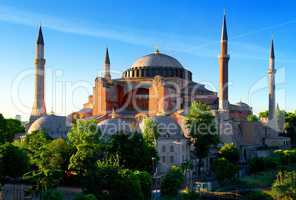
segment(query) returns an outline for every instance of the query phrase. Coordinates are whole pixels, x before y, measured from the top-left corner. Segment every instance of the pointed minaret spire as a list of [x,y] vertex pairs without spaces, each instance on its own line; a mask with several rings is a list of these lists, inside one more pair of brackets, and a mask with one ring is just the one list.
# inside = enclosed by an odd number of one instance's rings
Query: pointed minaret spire
[[224,13],[223,22],[222,28],[221,41],[227,41],[228,39],[227,29],[226,20],[226,13]]
[[274,42],[272,38],[271,45],[270,54],[270,58],[274,59],[275,58],[274,53]]
[[39,30],[37,41],[37,45],[38,44],[44,45],[43,33],[42,32],[42,28],[40,25]]
[[36,48],[35,53],[35,92],[34,101],[30,118],[30,123],[31,123],[40,117],[46,115],[45,96],[45,63],[46,61],[44,57],[44,43],[42,31],[41,26],[40,26],[38,35]]
[[268,117],[269,121],[272,121],[274,119],[276,110],[275,97],[275,76],[276,72],[275,65],[274,45],[274,43],[273,38],[271,42],[269,61],[268,76],[269,98],[269,113]]
[[111,79],[110,70],[110,61],[108,48],[106,48],[105,58],[104,63],[104,78],[109,80]]
[[224,111],[227,110],[228,110],[228,102],[229,104],[228,97],[228,63],[230,58],[228,54],[228,38],[226,24],[226,14],[224,14],[222,27],[221,40],[221,53],[220,53],[218,61],[219,61],[219,109]]

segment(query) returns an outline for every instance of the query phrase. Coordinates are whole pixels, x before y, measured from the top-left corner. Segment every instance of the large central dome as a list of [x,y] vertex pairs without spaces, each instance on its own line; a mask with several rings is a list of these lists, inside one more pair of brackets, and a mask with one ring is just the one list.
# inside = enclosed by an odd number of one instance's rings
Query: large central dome
[[133,65],[132,64],[132,68],[143,67],[168,67],[179,68],[183,68],[183,67],[178,60],[170,56],[160,53],[158,52],[160,51],[156,51],[156,52],[142,57],[135,61]]
[[192,75],[190,71],[184,69],[180,62],[176,59],[170,56],[161,53],[157,50],[156,52],[142,57],[135,61],[130,68],[123,72],[123,78],[133,79],[136,78],[152,78],[156,76],[168,77],[172,77],[190,80]]

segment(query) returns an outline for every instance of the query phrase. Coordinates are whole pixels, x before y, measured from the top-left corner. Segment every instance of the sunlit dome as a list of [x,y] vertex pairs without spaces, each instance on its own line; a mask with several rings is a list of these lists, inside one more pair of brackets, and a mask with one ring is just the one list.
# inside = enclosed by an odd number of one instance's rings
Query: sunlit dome
[[179,68],[183,68],[183,67],[180,62],[176,59],[170,56],[161,53],[157,50],[156,52],[142,57],[137,60],[133,63],[132,68],[143,67],[166,67]]

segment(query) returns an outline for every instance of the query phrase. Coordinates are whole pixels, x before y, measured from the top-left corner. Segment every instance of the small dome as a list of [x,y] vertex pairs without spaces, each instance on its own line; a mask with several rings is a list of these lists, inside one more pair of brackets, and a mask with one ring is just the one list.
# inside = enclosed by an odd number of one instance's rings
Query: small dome
[[[150,118],[155,121],[157,125],[157,129],[161,138],[183,138],[182,130],[177,122],[169,116],[155,116]],[[143,133],[144,130],[144,120],[143,120],[140,125],[140,128]]]
[[156,52],[142,57],[135,61],[133,65],[132,64],[132,68],[143,67],[166,67],[179,68],[183,68],[183,67],[180,62],[176,59],[170,56],[160,53],[158,52],[160,51],[156,51]]
[[62,116],[57,116],[53,114],[49,115],[46,115],[39,118],[32,123],[28,131],[29,134],[34,132],[37,131],[44,131],[49,137],[53,138],[57,138],[61,137],[65,138],[67,135],[68,130],[69,132],[70,127],[68,126],[67,125],[66,117]]
[[241,102],[236,103],[235,105],[239,107],[240,107],[241,110],[249,111],[253,110],[252,109],[249,105],[245,103],[240,101]]

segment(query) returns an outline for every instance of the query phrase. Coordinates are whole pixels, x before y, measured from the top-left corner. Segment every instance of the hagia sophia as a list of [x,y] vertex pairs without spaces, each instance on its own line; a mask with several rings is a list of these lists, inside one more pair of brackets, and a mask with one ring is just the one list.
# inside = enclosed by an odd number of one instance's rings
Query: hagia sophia
[[[226,19],[224,14],[221,33],[220,52],[217,65],[219,69],[219,89],[218,93],[208,89],[203,85],[194,81],[190,69],[186,69],[177,59],[163,53],[159,50],[139,58],[127,69],[122,72],[121,78],[113,79],[110,72],[111,62],[108,48],[106,51],[103,68],[104,72],[103,77],[95,77],[92,94],[88,97],[88,101],[83,105],[81,110],[71,113],[67,116],[57,116],[53,114],[47,114],[45,103],[44,75],[45,67],[44,42],[42,30],[40,26],[37,41],[35,63],[35,97],[29,124],[27,129],[29,134],[38,130],[44,130],[50,137],[66,137],[71,127],[71,121],[78,119],[84,120],[95,119],[103,135],[111,135],[120,132],[128,132],[137,131],[141,132],[144,118],[151,118],[156,122],[163,125],[160,136],[157,142],[157,149],[159,157],[159,173],[167,171],[171,165],[179,165],[192,158],[190,151],[191,147],[187,140],[189,136],[185,122],[185,118],[192,102],[199,101],[208,105],[216,119],[221,142],[226,143],[234,143],[239,149],[244,160],[262,153],[259,149],[264,146],[284,146],[289,144],[289,138],[278,136],[281,129],[280,120],[276,119],[275,78],[275,59],[274,44],[272,40],[270,49],[268,73],[269,99],[269,111],[268,122],[250,122],[246,118],[253,113],[251,106],[241,102],[233,104],[229,102],[228,83],[229,79],[228,72],[228,64],[230,57],[228,53],[228,39]],[[203,165],[203,172],[209,172],[211,157]]]

